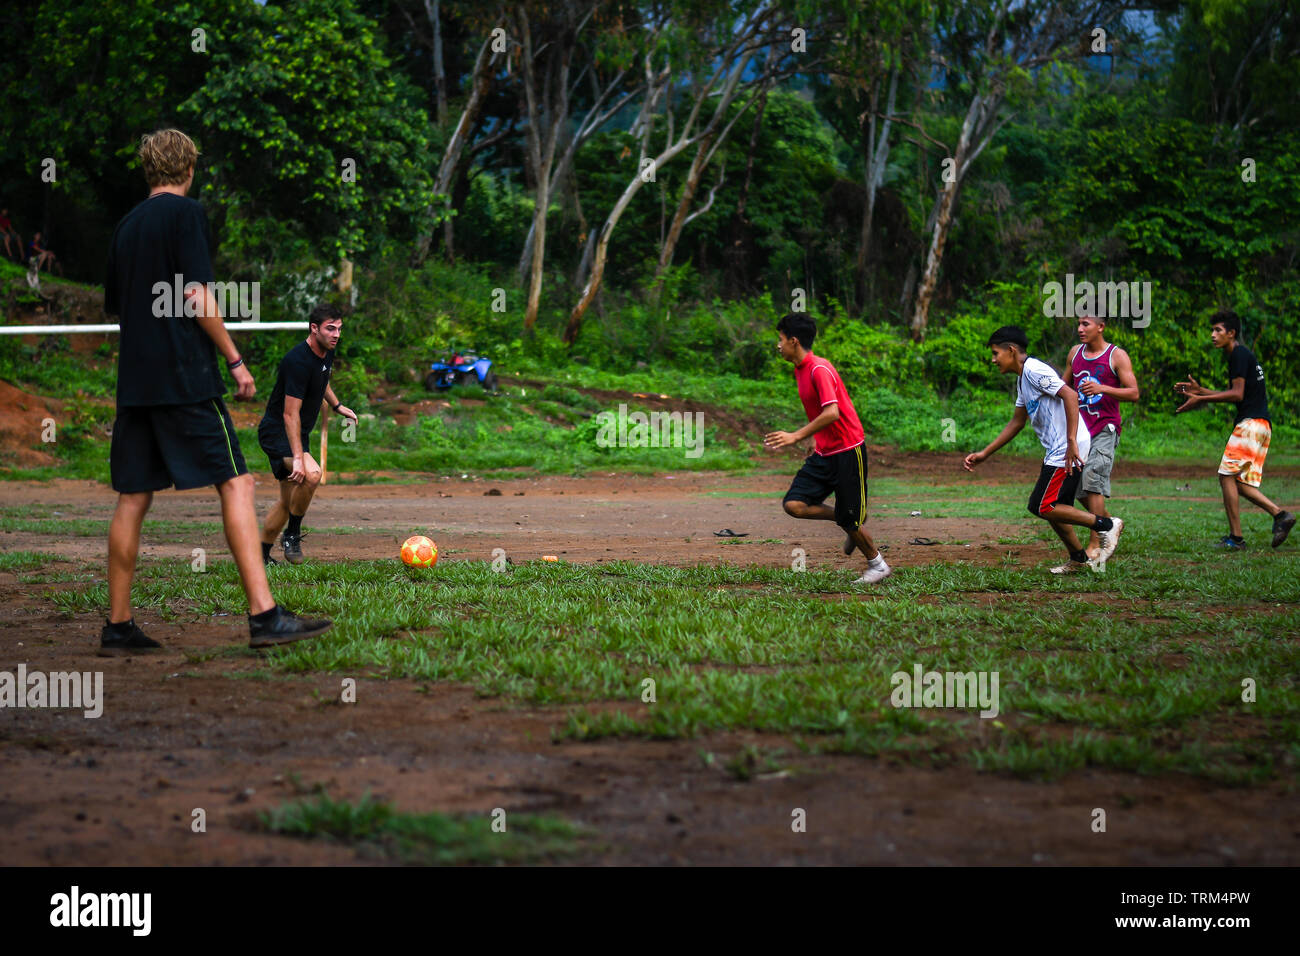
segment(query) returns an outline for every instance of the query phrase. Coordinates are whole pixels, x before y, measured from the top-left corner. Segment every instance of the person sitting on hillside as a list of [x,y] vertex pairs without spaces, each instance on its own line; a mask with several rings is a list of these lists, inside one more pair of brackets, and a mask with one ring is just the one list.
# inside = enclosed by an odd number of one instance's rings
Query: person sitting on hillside
[[41,231],[36,231],[29,247],[29,260],[35,260],[35,268],[38,273],[43,266],[47,266],[52,270],[57,269],[59,274],[63,276],[63,269],[56,256],[45,244],[42,239]]
[[7,208],[0,208],[0,237],[3,241],[5,249],[5,255],[17,261],[21,261],[23,247],[21,237],[13,228]]

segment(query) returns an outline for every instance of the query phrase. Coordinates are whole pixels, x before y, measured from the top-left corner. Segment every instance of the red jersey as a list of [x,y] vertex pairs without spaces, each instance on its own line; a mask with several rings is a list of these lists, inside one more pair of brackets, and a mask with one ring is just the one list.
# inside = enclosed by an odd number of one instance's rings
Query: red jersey
[[842,380],[830,362],[809,352],[801,363],[793,368],[799,395],[810,422],[819,416],[827,404],[836,403],[840,414],[838,420],[815,434],[814,452],[825,457],[851,449],[864,442],[864,431]]

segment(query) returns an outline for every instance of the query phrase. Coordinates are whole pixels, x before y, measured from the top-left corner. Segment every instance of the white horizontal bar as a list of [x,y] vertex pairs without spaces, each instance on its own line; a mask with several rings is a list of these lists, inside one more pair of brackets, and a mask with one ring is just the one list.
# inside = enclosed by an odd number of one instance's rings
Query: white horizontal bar
[[[52,325],[0,326],[0,334],[16,335],[35,334],[113,333],[120,332],[120,324],[99,324],[97,325]],[[309,328],[309,322],[235,322],[225,323],[226,330],[233,331],[274,330],[301,330]]]

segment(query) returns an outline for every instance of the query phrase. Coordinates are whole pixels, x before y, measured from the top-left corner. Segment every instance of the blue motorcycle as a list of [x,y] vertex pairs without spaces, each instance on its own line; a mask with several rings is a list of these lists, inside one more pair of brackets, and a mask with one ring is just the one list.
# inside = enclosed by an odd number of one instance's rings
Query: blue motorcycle
[[497,374],[492,369],[492,360],[469,352],[463,353],[452,350],[442,353],[437,360],[432,363],[424,381],[426,389],[433,391],[445,391],[456,385],[477,381],[485,391],[496,392],[498,388]]

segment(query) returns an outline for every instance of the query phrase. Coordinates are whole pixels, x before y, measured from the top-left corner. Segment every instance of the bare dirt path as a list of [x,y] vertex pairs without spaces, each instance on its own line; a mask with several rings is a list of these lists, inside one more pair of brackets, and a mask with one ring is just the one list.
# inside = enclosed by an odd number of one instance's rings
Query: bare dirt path
[[[357,486],[328,484],[319,490],[304,523],[306,554],[325,561],[396,558],[406,536],[427,533],[437,542],[442,559],[491,560],[493,549],[504,548],[512,561],[537,560],[546,554],[577,563],[629,560],[681,566],[717,562],[790,566],[792,549],[804,548],[810,565],[828,563],[848,569],[864,562],[843,557],[839,547],[844,535],[830,522],[802,522],[785,515],[780,504],[789,476],[769,475],[746,477],[684,474],[679,476],[549,477],[508,480],[435,479],[419,484]],[[871,530],[901,564],[938,559],[990,560],[998,537],[1014,532],[1008,521],[911,518],[911,504],[872,504]],[[110,519],[117,496],[95,482],[14,483],[0,486],[6,504],[60,511],[59,518]],[[220,522],[220,513],[213,491],[159,492],[149,515],[152,522]],[[212,555],[227,553],[221,532],[178,535],[153,533],[146,522],[141,555],[189,560],[192,548],[203,547]],[[106,553],[106,541],[99,537],[54,539],[40,532],[0,532],[0,549],[73,550],[83,560],[99,561]],[[273,499],[276,484],[267,476],[258,477],[258,496],[265,509]],[[905,544],[917,536],[950,543],[924,547]],[[726,528],[743,537],[716,538]]]

